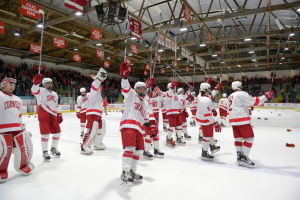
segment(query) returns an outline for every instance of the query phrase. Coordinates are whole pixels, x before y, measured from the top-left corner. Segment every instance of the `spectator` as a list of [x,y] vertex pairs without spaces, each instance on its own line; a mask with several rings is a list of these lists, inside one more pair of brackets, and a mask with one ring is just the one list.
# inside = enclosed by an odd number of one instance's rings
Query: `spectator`
[[103,105],[106,116],[107,114],[108,116],[107,111],[107,97],[106,96],[104,100],[103,101]]

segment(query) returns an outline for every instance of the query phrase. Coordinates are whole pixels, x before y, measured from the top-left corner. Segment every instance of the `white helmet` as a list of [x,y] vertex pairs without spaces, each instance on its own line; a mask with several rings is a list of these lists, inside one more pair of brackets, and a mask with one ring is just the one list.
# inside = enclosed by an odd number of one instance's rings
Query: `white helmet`
[[208,83],[201,83],[200,88],[199,92],[200,90],[200,92],[205,91],[211,88],[210,84]]
[[227,96],[226,92],[225,94],[224,92],[222,95],[223,98],[226,98]]
[[233,82],[232,83],[232,90],[235,90],[242,89],[242,83],[239,81],[235,81]]
[[[143,82],[139,81],[135,83],[134,88],[137,93],[138,88],[141,87],[145,87],[145,91],[144,96],[146,95],[147,89],[146,84]],[[142,96],[144,95],[139,95]]]
[[170,89],[171,88],[171,84],[173,83],[168,83],[167,88]]
[[177,94],[181,94],[179,93],[184,92],[184,89],[182,88],[178,88],[177,90]]
[[107,77],[107,72],[102,68],[101,67],[97,74],[94,78],[95,79],[99,79],[102,83]]
[[194,96],[195,94],[195,92],[191,92],[191,95]]
[[51,82],[52,84],[52,79],[50,78],[43,78],[42,83],[42,84],[44,87],[46,83]]
[[166,92],[163,92],[163,97],[167,96],[166,95]]
[[80,92],[82,93],[87,91],[86,90],[85,88],[80,88]]

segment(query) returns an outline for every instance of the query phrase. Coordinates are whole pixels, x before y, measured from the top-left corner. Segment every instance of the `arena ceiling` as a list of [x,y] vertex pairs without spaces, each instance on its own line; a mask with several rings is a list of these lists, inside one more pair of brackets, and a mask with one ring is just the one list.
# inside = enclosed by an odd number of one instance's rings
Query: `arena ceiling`
[[[156,46],[157,34],[159,27],[160,15],[155,7],[159,7],[162,12],[162,22],[160,34],[174,41],[169,31],[175,33],[179,48],[184,47],[209,64],[209,69],[205,68],[208,73],[220,73],[220,69],[223,64],[223,73],[247,71],[262,71],[273,70],[275,63],[275,59],[279,44],[280,31],[274,19],[279,19],[284,28],[280,48],[279,60],[284,62],[277,64],[277,69],[293,69],[300,68],[300,33],[300,11],[300,2],[295,0],[206,0],[129,0],[128,14],[142,23],[142,40],[138,43],[134,40],[129,39],[127,43],[127,57],[130,58],[137,76],[142,76],[146,65],[150,59],[150,47],[146,45],[145,40],[151,41],[154,51]],[[103,0],[88,0],[90,5],[82,16],[76,16],[74,11],[64,6],[64,0],[27,0],[39,6],[45,11],[45,21],[42,61],[45,61],[89,69],[98,69],[102,62],[101,58],[96,57],[96,49],[104,50],[105,54],[104,61],[110,61],[109,72],[118,73],[119,66],[124,58],[126,24],[107,25],[98,21],[94,6],[104,3],[104,9],[107,13],[108,2]],[[38,20],[20,14],[20,0],[0,0],[0,21],[5,22],[5,34],[0,34],[0,53],[38,60],[40,55],[30,52],[30,44],[40,45],[41,29],[36,27]],[[165,74],[161,74],[161,68],[167,65],[171,65],[174,60],[174,51],[160,45],[158,49],[163,49],[161,63],[156,64],[155,73],[169,77],[173,72],[169,69],[165,69]],[[193,75],[193,62],[184,60],[178,48],[179,58],[177,72],[183,75]],[[103,37],[102,46],[96,46],[100,42],[91,38],[91,27],[102,31]],[[224,28],[216,21],[221,18],[226,26],[224,63],[221,62],[221,54],[220,49],[224,42]],[[66,40],[65,49],[58,48],[53,46],[53,36]],[[191,11],[191,23],[184,18],[184,3]],[[138,54],[130,53],[130,44],[138,45]],[[73,61],[73,53],[81,55],[81,62]],[[196,75],[204,74],[200,66],[196,64]],[[122,7],[127,7],[127,0],[117,0]],[[208,41],[207,30],[212,33],[212,42]],[[20,30],[21,36],[15,36],[14,34],[15,30]],[[180,26],[187,27],[187,31],[180,31]],[[293,28],[295,35],[290,37]],[[201,42],[207,46],[198,46]],[[186,65],[190,70],[186,73]],[[251,41],[244,40],[251,37]],[[218,55],[213,58],[212,53]],[[178,24],[178,19],[183,22]],[[288,50],[284,49],[288,46]],[[284,55],[285,59],[281,59]]]

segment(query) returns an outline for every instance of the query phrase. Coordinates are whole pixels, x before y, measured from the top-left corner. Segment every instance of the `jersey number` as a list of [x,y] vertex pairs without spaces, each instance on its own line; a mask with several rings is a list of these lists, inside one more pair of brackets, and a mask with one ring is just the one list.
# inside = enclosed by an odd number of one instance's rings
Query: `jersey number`
[[157,102],[152,102],[152,106],[155,107],[157,107]]
[[231,110],[232,101],[233,100],[229,100],[229,107]]

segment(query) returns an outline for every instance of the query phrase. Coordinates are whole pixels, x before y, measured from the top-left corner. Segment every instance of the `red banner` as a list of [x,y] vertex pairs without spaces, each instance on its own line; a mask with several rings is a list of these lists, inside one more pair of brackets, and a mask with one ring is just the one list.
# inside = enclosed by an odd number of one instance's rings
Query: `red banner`
[[162,74],[165,74],[165,69],[162,68],[161,71]]
[[161,55],[157,54],[156,55],[156,61],[161,62]]
[[81,62],[81,55],[73,54],[73,61]]
[[93,29],[95,28],[91,27],[91,38],[101,41],[102,41],[102,31],[101,31],[97,29]]
[[188,21],[189,21],[190,24],[191,22],[191,11],[185,4],[184,6],[184,18]]
[[221,55],[224,55],[224,49],[222,45],[220,48]]
[[147,76],[148,74],[148,73],[145,69],[144,71],[144,75]]
[[124,60],[129,64],[127,65],[131,65],[131,59],[127,58]]
[[106,61],[103,62],[104,67],[109,68],[110,68],[110,62]]
[[130,27],[128,28],[132,30],[131,35],[131,37],[133,37],[139,40],[141,40],[142,31],[142,27],[141,22],[140,22],[133,18],[131,18],[130,23]]
[[30,45],[30,52],[36,53],[40,53],[41,47],[39,45],[31,44]]
[[135,44],[131,44],[131,52],[137,54],[138,54],[138,46],[134,45]]
[[212,42],[212,35],[208,29],[207,33],[208,39],[210,42],[211,44]]
[[65,40],[59,38],[53,37],[53,46],[60,47],[58,48],[63,48],[64,50],[65,46]]
[[96,50],[97,56],[98,57],[104,59],[104,51],[100,50]]
[[150,64],[146,64],[146,70],[150,70]]
[[189,67],[186,66],[186,72],[189,72]]
[[0,33],[4,34],[4,31],[5,23],[0,21]]
[[38,20],[40,20],[40,15],[39,11],[41,7],[32,3],[28,2],[24,0],[21,0],[21,14],[24,15],[34,18]]

